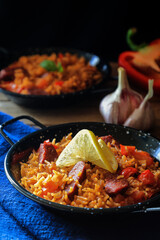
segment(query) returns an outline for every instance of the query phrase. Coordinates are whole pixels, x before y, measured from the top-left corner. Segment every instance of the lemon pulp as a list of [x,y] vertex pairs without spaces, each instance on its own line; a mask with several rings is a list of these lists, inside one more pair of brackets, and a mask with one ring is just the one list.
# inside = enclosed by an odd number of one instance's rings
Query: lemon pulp
[[91,163],[109,171],[113,173],[117,170],[118,166],[118,164],[112,151],[110,150],[102,139],[97,140],[96,136],[95,135],[92,131],[86,129],[82,129],[84,130],[79,131],[71,141],[65,148],[59,156],[56,162],[57,167],[65,167],[74,165],[79,161],[91,162]]

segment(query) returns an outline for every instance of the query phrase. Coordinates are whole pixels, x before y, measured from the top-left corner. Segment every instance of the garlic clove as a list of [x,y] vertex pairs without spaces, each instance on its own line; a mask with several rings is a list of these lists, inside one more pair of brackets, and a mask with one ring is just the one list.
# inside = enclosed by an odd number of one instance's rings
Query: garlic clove
[[112,102],[108,104],[107,103],[107,107],[105,107],[105,103],[108,99],[110,97],[109,94],[103,102],[101,102],[100,109],[101,114],[102,114],[105,121],[105,122],[109,123],[118,124],[118,119],[119,107],[119,103],[114,101],[115,102]]
[[153,95],[153,80],[149,80],[148,84],[149,86],[148,94],[146,96],[140,105],[139,108],[135,109],[129,117],[124,123],[124,126],[135,127],[133,128],[144,130],[148,130],[151,126],[153,124],[154,116],[152,109],[149,102],[148,101]]

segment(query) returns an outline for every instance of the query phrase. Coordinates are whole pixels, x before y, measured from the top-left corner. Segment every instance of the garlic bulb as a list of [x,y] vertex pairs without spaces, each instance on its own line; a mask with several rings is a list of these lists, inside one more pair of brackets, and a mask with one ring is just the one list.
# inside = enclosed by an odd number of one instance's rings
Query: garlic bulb
[[[140,129],[148,129],[152,121],[151,118],[152,118],[150,113],[149,112],[149,105],[147,101],[153,96],[153,93],[151,93],[151,88],[153,92],[153,82],[150,86],[150,88],[149,92],[145,98],[145,99],[138,93],[130,88],[128,81],[126,72],[124,68],[120,67],[118,69],[118,86],[116,90],[112,93],[108,95],[103,98],[100,104],[100,112],[107,123],[121,124],[125,124],[125,126],[129,126],[134,127]],[[149,116],[147,121],[146,119],[146,126],[139,126],[141,125],[138,120],[139,119],[138,115],[142,115],[142,111],[143,112],[143,116],[142,117],[146,118],[145,115],[148,114]],[[137,114],[133,112],[136,110],[134,109],[138,110],[140,106],[140,109]],[[137,120],[131,120],[134,119],[137,118]],[[135,114],[133,116],[132,113],[133,113]]]

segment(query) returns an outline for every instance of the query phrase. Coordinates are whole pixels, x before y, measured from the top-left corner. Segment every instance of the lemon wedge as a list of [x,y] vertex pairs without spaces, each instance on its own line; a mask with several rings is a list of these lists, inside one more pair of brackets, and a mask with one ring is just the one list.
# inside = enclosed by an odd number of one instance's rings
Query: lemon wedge
[[[103,155],[104,154],[106,159],[107,159],[108,164],[112,169],[113,171],[110,172],[117,172],[116,171],[118,167],[118,163],[117,160],[116,160],[114,155],[109,147],[107,147],[106,143],[101,139],[99,139],[98,142],[100,146],[102,151],[103,151]],[[108,167],[107,171],[108,170],[110,171],[109,168],[110,167]]]
[[118,166],[118,164],[111,150],[110,150],[102,139],[97,140],[97,139],[95,135],[92,131],[86,129],[82,129],[84,130],[79,131],[75,136],[60,154],[56,162],[56,165],[61,168],[64,167],[75,165],[78,161],[88,161],[95,165],[96,165],[113,173],[117,170]]

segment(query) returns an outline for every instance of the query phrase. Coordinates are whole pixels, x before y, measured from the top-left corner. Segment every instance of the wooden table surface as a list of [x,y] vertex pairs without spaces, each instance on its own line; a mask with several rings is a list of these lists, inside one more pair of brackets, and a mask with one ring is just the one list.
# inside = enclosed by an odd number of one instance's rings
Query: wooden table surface
[[[51,109],[34,109],[21,106],[14,103],[7,99],[7,97],[0,92],[0,111],[4,112],[14,117],[21,115],[29,115],[35,118],[45,125],[48,126],[62,123],[84,121],[97,121],[102,122],[104,121],[99,111],[99,105],[102,98],[107,94],[101,93],[94,95],[90,96],[86,99],[85,99],[63,108]],[[155,116],[155,120],[154,124],[152,128],[149,132],[154,136],[160,138],[160,97],[154,96],[151,100],[151,106],[153,109]],[[117,63],[111,63],[112,71],[112,75],[115,76],[117,75]],[[117,86],[117,80],[112,80],[107,83],[107,86],[112,87]],[[31,125],[28,121],[27,123]]]

